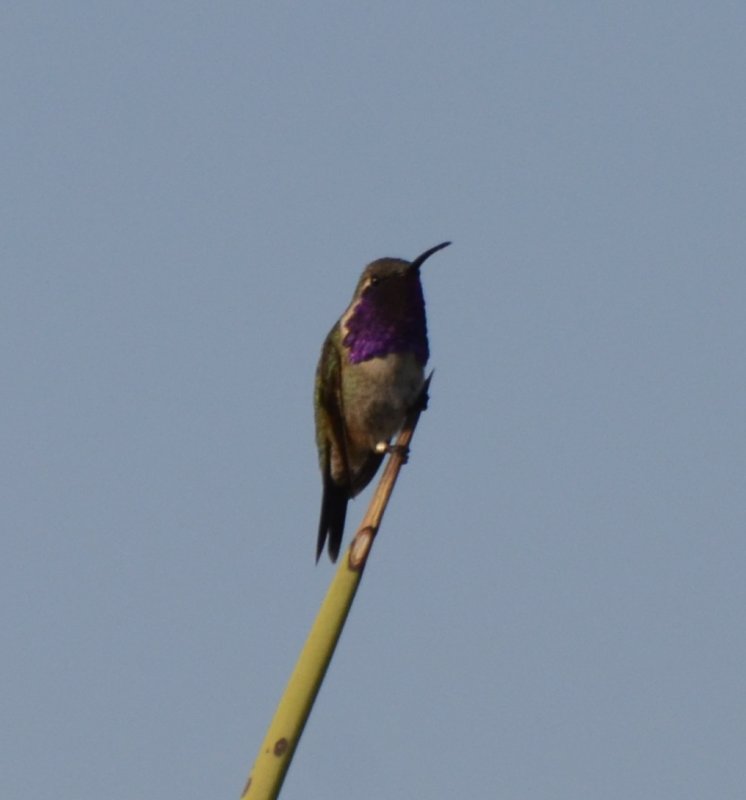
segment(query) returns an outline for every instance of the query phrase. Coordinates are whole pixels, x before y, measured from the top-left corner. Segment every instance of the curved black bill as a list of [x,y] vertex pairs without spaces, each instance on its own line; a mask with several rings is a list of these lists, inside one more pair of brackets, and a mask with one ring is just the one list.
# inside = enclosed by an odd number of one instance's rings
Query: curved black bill
[[417,269],[432,255],[442,249],[450,245],[451,241],[446,241],[427,250],[411,262],[410,267],[412,269]]

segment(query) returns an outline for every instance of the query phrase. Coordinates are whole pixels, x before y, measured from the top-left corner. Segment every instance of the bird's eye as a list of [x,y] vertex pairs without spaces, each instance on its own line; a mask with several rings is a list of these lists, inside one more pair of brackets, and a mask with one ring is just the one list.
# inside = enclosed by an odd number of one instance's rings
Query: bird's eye
[[371,276],[370,280],[370,284],[371,286],[375,286],[379,285],[381,279],[377,276]]

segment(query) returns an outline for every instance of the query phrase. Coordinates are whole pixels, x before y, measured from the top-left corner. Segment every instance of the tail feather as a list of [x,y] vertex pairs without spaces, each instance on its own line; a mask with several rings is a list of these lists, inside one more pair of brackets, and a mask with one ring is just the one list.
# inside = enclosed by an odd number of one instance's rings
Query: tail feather
[[318,562],[328,536],[328,550],[331,561],[335,562],[339,553],[344,529],[347,506],[349,498],[348,490],[335,484],[331,479],[324,480],[324,486],[317,543],[316,560]]

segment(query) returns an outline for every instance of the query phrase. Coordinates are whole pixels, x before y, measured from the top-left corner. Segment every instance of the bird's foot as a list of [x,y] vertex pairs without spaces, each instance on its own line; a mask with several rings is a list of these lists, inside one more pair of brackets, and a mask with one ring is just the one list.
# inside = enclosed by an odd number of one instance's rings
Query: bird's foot
[[393,444],[386,442],[379,442],[375,448],[375,452],[382,454],[397,454],[401,456],[403,465],[408,462],[409,454],[409,447],[405,445]]

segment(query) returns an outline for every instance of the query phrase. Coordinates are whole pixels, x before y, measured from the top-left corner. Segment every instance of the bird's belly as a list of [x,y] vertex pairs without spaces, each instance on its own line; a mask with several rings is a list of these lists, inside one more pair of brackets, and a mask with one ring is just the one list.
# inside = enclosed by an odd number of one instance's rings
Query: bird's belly
[[388,442],[401,426],[407,413],[419,396],[424,382],[424,368],[410,352],[375,358],[349,366],[344,370],[343,389],[344,414],[347,422],[348,434],[355,448],[374,449],[379,442]]

